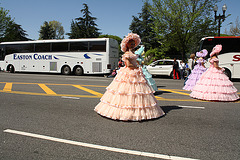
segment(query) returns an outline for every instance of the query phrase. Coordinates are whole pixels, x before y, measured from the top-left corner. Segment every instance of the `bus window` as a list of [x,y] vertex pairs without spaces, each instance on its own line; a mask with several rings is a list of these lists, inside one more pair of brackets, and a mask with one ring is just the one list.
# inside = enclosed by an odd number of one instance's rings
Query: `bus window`
[[4,50],[4,46],[2,44],[0,47],[0,60],[4,60],[5,54]]
[[52,43],[52,51],[55,52],[67,52],[68,50],[68,43],[67,42],[64,42],[60,43]]
[[89,42],[89,51],[93,51],[106,52],[106,41],[96,41],[92,42]]
[[50,43],[36,43],[35,46],[35,52],[50,52]]
[[34,44],[23,44],[19,45],[19,53],[30,53],[34,52]]
[[19,45],[18,44],[14,44],[12,45],[6,45],[6,55],[14,53],[19,53]]
[[88,42],[70,42],[70,50],[71,52],[82,51],[88,51]]

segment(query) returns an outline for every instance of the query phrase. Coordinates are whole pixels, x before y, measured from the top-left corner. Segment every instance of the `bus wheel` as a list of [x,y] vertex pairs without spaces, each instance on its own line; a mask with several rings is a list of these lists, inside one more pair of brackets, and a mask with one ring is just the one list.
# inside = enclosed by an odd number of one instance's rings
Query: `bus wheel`
[[71,70],[69,66],[64,66],[62,69],[62,74],[65,75],[69,75],[71,72]]
[[9,71],[10,73],[14,73],[15,71],[14,66],[12,65],[9,66]]
[[83,70],[81,66],[76,66],[78,67],[75,67],[74,71],[75,75],[79,76],[83,75]]
[[225,68],[224,67],[225,71],[224,69],[224,74],[228,76],[229,80],[231,80],[231,73],[229,69]]

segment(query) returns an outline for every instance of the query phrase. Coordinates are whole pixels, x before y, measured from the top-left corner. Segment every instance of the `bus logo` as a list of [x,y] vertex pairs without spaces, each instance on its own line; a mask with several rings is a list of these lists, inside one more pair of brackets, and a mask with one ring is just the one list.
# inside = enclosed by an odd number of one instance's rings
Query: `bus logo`
[[13,54],[13,59],[16,60],[33,60],[31,59],[38,60],[52,60],[53,58],[58,59],[57,57],[50,55],[40,54],[26,55],[21,55]]
[[233,61],[240,61],[240,55],[235,55],[234,54],[232,62]]

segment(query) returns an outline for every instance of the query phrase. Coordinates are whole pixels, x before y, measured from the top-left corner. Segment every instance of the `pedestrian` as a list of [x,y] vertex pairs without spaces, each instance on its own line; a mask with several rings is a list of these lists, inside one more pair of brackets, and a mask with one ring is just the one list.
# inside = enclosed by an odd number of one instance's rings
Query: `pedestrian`
[[123,68],[123,62],[121,58],[119,58],[118,64],[118,68],[119,70],[122,66]]
[[152,87],[154,91],[157,91],[158,89],[156,85],[156,83],[154,79],[153,80],[152,76],[148,71],[146,67],[146,65],[144,65],[144,57],[143,59],[142,54],[144,54],[144,46],[141,46],[136,52],[135,50],[135,54],[139,55],[138,56],[137,60],[139,65],[141,68],[146,80],[147,80],[148,84]]
[[116,69],[114,69],[108,77],[108,78],[113,77],[115,77],[117,73]]
[[190,56],[190,59],[188,59],[188,65],[190,74],[191,72],[194,68],[195,62],[195,55],[193,52]]
[[123,60],[125,63],[125,67],[120,68],[116,76],[113,80],[111,84],[107,87],[105,92],[97,106],[95,107],[95,111],[102,116],[110,118],[115,120],[132,121],[138,121],[152,119],[160,117],[165,114],[159,105],[156,99],[153,95],[154,91],[148,84],[146,79],[145,79],[141,68],[138,67],[137,62],[138,55],[134,54],[134,49],[140,44],[141,40],[138,34],[130,33],[121,41],[121,51],[125,52],[122,56]]
[[224,73],[224,68],[220,68],[218,64],[219,64],[219,60],[217,56],[222,49],[222,45],[216,45],[213,49],[210,55],[210,67],[206,70],[208,71],[204,72],[193,89],[192,93],[190,95],[191,97],[204,100],[215,101],[235,101],[239,99],[239,97],[237,93],[237,89],[233,86],[233,84],[229,79]]
[[173,79],[179,79],[179,65],[177,61],[176,62],[176,58],[174,58],[173,67]]
[[181,59],[179,68],[180,74],[180,79],[184,79],[184,75],[185,69],[186,68],[185,64]]
[[195,65],[195,66],[191,73],[188,77],[188,80],[186,82],[184,87],[182,88],[185,90],[191,91],[196,84],[198,80],[199,80],[201,76],[207,69],[204,65],[205,62],[206,64],[206,60],[204,59],[203,59],[208,53],[209,52],[205,49],[204,49],[201,51],[196,53],[197,57],[198,57],[200,58],[196,61],[197,65]]

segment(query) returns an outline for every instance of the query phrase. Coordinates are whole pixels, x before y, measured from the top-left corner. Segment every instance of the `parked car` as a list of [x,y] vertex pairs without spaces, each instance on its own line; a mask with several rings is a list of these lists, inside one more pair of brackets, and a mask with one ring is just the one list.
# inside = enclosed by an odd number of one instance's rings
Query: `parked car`
[[[173,64],[174,60],[172,59],[162,59],[155,61],[151,63],[151,64],[147,66],[147,70],[153,75],[163,75],[170,76],[172,79],[173,75]],[[178,63],[180,67],[180,60],[176,60]]]

